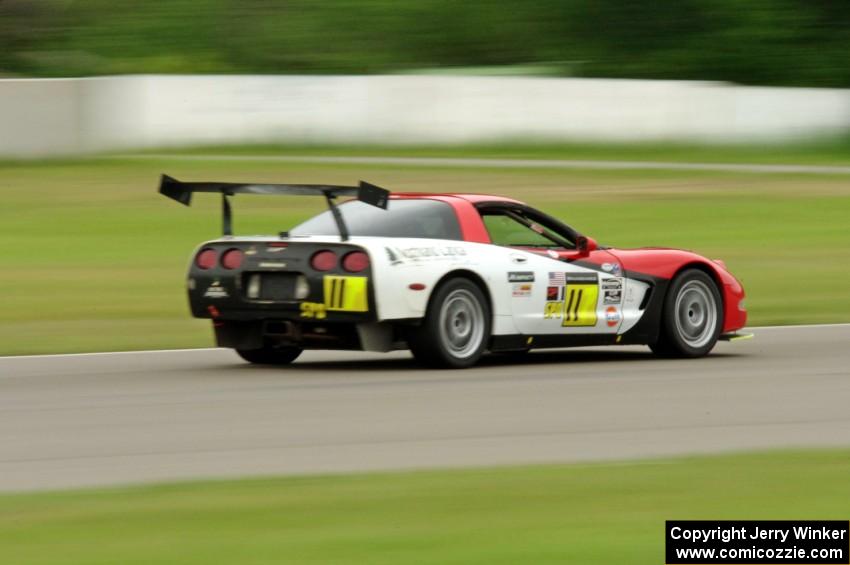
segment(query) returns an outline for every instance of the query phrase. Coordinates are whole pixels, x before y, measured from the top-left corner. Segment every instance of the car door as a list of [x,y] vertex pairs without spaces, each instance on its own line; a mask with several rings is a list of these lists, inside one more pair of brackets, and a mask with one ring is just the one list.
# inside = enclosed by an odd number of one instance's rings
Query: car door
[[572,234],[563,230],[556,232],[559,226],[545,223],[545,218],[537,218],[523,210],[513,210],[496,207],[481,209],[482,218],[493,243],[511,248],[516,269],[508,272],[511,309],[517,329],[524,334],[583,334],[616,333],[622,321],[621,309],[624,282],[618,260],[605,250],[596,250],[588,254],[581,254],[576,251],[574,242],[569,240]]

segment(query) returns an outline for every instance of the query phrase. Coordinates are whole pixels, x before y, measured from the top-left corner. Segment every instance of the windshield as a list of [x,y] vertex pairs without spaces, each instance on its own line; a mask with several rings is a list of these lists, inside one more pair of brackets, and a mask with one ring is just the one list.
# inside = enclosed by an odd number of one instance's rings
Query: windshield
[[[440,201],[424,199],[398,200],[393,199],[388,201],[388,210],[383,210],[356,200],[346,202],[338,206],[350,235],[355,236],[398,237],[461,240],[461,231],[453,209],[450,205]],[[330,211],[326,211],[289,230],[291,236],[323,235],[340,235]]]

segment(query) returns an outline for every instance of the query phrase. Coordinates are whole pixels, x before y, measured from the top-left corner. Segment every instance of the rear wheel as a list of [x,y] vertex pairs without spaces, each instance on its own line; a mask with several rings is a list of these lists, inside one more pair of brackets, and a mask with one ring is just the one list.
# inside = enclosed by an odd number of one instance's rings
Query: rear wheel
[[465,278],[452,278],[440,285],[432,295],[426,315],[421,325],[412,331],[408,340],[410,348],[417,361],[427,366],[449,368],[464,368],[474,365],[485,351],[490,335],[490,309],[484,293],[477,285]]
[[237,354],[243,359],[253,364],[274,365],[285,365],[291,363],[301,354],[303,350],[299,348],[290,346],[280,346],[278,347],[268,346],[258,349],[236,349]]
[[723,322],[722,299],[717,285],[709,275],[700,270],[691,269],[683,272],[675,278],[665,298],[662,314],[661,329],[658,342],[650,345],[652,351],[662,356],[673,357],[692,358],[706,355],[713,349],[722,330]]

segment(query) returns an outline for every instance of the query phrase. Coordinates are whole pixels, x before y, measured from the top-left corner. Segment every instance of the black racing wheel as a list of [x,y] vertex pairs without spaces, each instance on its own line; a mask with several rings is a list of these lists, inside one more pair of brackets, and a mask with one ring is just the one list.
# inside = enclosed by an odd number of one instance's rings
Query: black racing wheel
[[285,365],[291,363],[301,354],[303,350],[299,348],[290,346],[282,346],[274,347],[269,345],[259,349],[237,349],[236,352],[241,358],[253,364],[274,365]]
[[413,329],[408,338],[408,344],[416,360],[427,366],[447,368],[466,368],[475,364],[487,348],[491,329],[491,320],[489,304],[481,288],[467,278],[457,277],[445,281],[436,289],[431,297],[425,317],[419,327]]
[[658,341],[650,346],[656,354],[668,357],[693,358],[707,355],[714,347],[722,330],[723,324],[723,315],[722,298],[716,282],[706,272],[696,269],[688,269],[679,274],[673,281],[665,297],[662,313],[661,328]]

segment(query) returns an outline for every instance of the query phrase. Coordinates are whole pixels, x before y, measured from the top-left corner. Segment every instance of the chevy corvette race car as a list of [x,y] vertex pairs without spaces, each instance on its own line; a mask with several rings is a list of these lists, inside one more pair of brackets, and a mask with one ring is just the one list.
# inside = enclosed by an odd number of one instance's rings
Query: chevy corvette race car
[[[195,191],[221,194],[224,236],[201,244],[193,255],[188,275],[189,302],[194,317],[211,319],[218,346],[232,348],[247,362],[266,364],[289,364],[305,349],[342,349],[380,351],[410,349],[417,360],[429,366],[460,368],[474,365],[485,352],[525,352],[537,348],[643,343],[662,356],[697,357],[708,354],[719,339],[733,339],[746,322],[743,288],[721,263],[687,251],[661,248],[619,249],[606,247],[548,215],[514,199],[478,194],[412,193],[394,194],[373,185],[345,186],[181,182],[163,174],[159,192],[188,206]],[[237,194],[323,195],[330,209],[276,236],[233,237],[230,199]],[[339,196],[356,197],[337,205]]]

